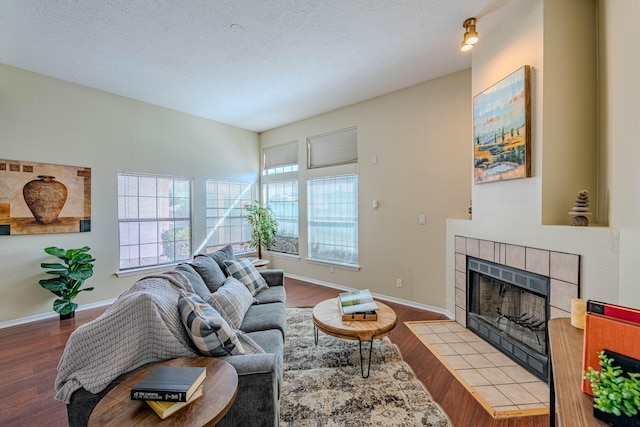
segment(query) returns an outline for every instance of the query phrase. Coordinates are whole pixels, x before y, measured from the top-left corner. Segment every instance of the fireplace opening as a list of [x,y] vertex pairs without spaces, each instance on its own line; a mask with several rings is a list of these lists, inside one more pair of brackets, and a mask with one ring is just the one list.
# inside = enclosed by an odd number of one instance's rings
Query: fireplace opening
[[540,379],[548,383],[549,369],[547,322],[549,318],[549,278],[533,273],[467,256],[467,328],[474,332],[504,353]]

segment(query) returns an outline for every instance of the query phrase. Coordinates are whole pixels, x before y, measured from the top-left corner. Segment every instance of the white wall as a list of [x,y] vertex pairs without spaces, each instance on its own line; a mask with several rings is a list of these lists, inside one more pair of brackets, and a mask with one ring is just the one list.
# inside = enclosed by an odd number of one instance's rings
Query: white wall
[[[557,0],[532,0],[521,14],[503,25],[499,30],[482,40],[473,51],[472,66],[472,92],[476,94],[527,63],[532,69],[532,178],[477,185],[472,184],[473,204],[473,221],[450,220],[447,224],[447,309],[451,311],[455,306],[454,245],[454,236],[458,235],[581,255],[581,297],[617,302],[619,298],[618,287],[618,231],[612,228],[594,227],[542,226],[543,179],[556,179],[556,185],[565,185],[554,172],[549,178],[544,174],[546,157],[542,154],[547,148],[546,136],[554,133],[554,126],[563,125],[556,120],[552,120],[547,124],[545,107],[553,104],[553,98],[563,94],[556,94],[547,101],[545,87],[545,73],[561,65],[552,62],[548,69],[544,61],[547,43],[553,43],[553,39],[548,39],[544,29],[553,24],[544,20],[544,8],[546,4]],[[567,200],[566,213],[570,210],[575,198]],[[570,61],[572,57],[569,51],[564,61]],[[574,99],[577,104],[588,100]],[[573,159],[568,158],[566,163],[571,163]],[[575,95],[570,88],[568,94]],[[558,143],[552,139],[551,144]]]
[[605,213],[609,215],[609,224],[620,230],[620,285],[619,300],[628,305],[640,307],[640,137],[634,129],[640,118],[640,108],[637,103],[640,98],[640,81],[637,76],[640,65],[640,51],[637,46],[636,20],[640,13],[640,3],[636,0],[601,0],[599,4],[600,68],[600,137],[603,144],[601,152],[601,173],[604,186],[603,193]]
[[[284,268],[287,273],[327,283],[362,289],[368,288],[374,293],[414,302],[420,305],[445,308],[445,252],[445,218],[468,216],[471,167],[469,136],[471,124],[470,70],[465,70],[339,110],[263,133],[260,138],[261,146],[270,146],[294,140],[298,140],[301,165],[306,163],[306,137],[358,125],[359,185],[359,242],[360,272],[337,268],[333,274],[328,266],[306,262],[306,210],[303,201],[300,212],[300,242],[301,260],[272,256],[272,265]],[[303,167],[300,176],[300,200],[306,200],[306,173]],[[418,225],[419,214],[426,214],[426,225]],[[403,289],[395,287],[398,277],[404,281]],[[379,209],[371,209],[374,198],[379,201]],[[377,156],[377,164],[371,164],[372,156]]]
[[69,248],[89,245],[96,260],[95,274],[86,284],[97,288],[92,292],[80,294],[76,302],[83,305],[115,298],[132,284],[140,275],[118,279],[114,274],[118,269],[118,248],[116,174],[120,171],[163,174],[194,178],[194,213],[193,236],[194,250],[205,240],[205,180],[211,177],[249,182],[256,181],[259,164],[258,134],[109,94],[0,64],[0,158],[6,159],[92,167],[92,231],[85,233],[51,234],[20,236],[0,236],[0,322],[52,313],[53,295],[38,285],[38,280],[45,277],[40,262],[53,261],[42,250],[49,245]]

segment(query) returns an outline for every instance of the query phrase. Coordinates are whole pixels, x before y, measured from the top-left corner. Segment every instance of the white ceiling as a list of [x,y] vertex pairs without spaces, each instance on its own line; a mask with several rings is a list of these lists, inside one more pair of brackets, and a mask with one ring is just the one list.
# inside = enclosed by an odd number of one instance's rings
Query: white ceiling
[[0,0],[0,62],[9,65],[153,104],[255,131],[263,131],[355,103],[470,67],[470,52],[462,53],[459,49],[463,34],[462,21],[472,16],[478,18],[477,30],[481,40],[531,0],[100,0]]

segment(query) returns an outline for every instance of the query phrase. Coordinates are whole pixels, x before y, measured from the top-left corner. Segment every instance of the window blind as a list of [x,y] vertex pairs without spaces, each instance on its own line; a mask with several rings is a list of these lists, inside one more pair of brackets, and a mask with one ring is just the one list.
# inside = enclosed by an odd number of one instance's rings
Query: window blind
[[269,147],[263,149],[264,163],[264,170],[269,169],[298,164],[298,142],[296,141],[286,143],[275,146]]
[[357,148],[357,127],[351,128],[326,134],[307,138],[308,152],[308,166],[310,169],[352,163],[356,163],[358,159]]

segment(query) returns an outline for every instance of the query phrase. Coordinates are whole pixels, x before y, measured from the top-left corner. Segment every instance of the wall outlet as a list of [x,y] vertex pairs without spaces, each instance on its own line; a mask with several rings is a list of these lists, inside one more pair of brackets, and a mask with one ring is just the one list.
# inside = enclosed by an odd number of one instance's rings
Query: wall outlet
[[402,288],[403,286],[403,280],[401,279],[397,279],[396,284],[396,285],[398,288]]

